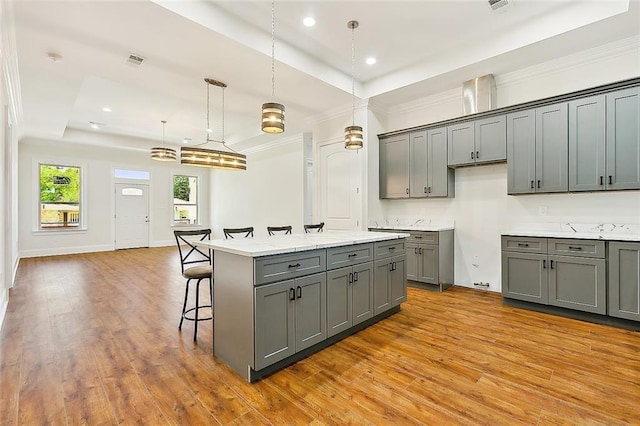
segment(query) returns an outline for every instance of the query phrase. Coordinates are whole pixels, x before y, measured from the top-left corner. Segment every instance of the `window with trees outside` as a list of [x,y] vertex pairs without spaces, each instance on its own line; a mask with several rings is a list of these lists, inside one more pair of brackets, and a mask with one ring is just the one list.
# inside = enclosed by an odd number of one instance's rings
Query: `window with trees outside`
[[198,223],[198,218],[197,177],[193,176],[177,175],[173,175],[173,202],[174,208],[173,221],[174,225],[190,225]]
[[39,226],[41,229],[62,228],[79,228],[81,223],[80,218],[81,213],[80,206],[81,171],[80,167],[66,166],[50,164],[40,164],[39,169],[40,194],[39,211]]

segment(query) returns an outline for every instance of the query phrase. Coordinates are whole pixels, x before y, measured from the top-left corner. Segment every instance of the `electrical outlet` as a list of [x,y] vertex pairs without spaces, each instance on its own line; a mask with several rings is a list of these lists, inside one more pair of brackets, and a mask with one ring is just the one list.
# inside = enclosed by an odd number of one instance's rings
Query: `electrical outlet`
[[540,207],[539,205],[539,215],[544,216],[546,216],[548,212],[548,210],[547,206],[545,206],[541,205]]
[[472,265],[478,267],[479,265],[479,256],[474,256]]

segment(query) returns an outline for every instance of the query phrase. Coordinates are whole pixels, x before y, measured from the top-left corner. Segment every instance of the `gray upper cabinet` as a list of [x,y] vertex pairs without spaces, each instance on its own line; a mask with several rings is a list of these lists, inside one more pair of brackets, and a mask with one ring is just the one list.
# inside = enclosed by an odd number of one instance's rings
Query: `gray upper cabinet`
[[605,95],[599,95],[569,102],[568,106],[569,110],[569,191],[591,191],[604,190],[606,185],[605,154]]
[[608,311],[608,315],[616,317],[631,320],[640,321],[640,243],[624,242],[609,242],[609,265],[608,298],[609,302]]
[[409,198],[409,134],[399,135],[380,139],[379,184],[379,198]]
[[472,121],[453,125],[448,127],[448,165],[451,166],[467,165],[475,163],[475,143],[474,139],[475,129],[474,123]]
[[529,110],[512,113],[507,115],[507,157],[508,169],[507,184],[508,194],[514,194],[535,193],[535,187],[535,110]]
[[447,128],[443,128],[431,129],[427,131],[427,197],[454,197],[455,193],[455,171],[447,166]]
[[531,110],[513,113],[507,116],[508,194],[518,194],[540,192],[566,192],[568,188],[568,142],[567,103],[561,103]]
[[636,87],[607,94],[607,166],[606,181],[607,189],[640,189],[640,88]]
[[448,166],[454,166],[471,165],[476,164],[497,162],[506,160],[506,115],[499,115],[492,117],[453,125],[448,127]]
[[403,198],[454,197],[455,188],[454,171],[447,167],[447,135],[446,128],[440,128],[409,133],[380,139],[380,198]]
[[427,131],[412,132],[409,137],[410,145],[409,157],[410,169],[410,181],[409,185],[410,191],[410,197],[428,197],[428,167],[427,160],[428,154]]
[[568,192],[568,129],[567,102],[536,109],[536,192]]

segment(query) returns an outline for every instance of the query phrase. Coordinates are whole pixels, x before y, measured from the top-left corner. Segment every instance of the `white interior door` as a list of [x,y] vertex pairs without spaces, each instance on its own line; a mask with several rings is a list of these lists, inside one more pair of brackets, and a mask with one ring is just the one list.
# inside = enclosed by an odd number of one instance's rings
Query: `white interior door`
[[116,193],[115,200],[115,249],[122,249],[144,247],[149,247],[149,200],[148,198],[149,186],[142,184],[125,184],[117,183],[115,186]]
[[344,148],[344,141],[319,146],[319,153],[320,219],[325,222],[325,229],[356,230],[360,229],[361,203],[360,183],[361,169],[359,154]]

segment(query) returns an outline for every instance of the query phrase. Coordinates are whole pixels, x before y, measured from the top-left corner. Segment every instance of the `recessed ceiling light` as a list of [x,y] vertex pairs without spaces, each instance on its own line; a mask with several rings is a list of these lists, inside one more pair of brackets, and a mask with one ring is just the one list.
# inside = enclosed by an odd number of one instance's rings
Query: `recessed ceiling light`
[[183,142],[184,144],[188,144],[191,140],[191,138],[185,137],[184,139],[183,137]]
[[370,57],[366,59],[366,64],[371,65],[375,64],[377,62],[376,58],[372,57]]
[[106,106],[101,109],[105,112],[112,112],[112,109],[110,107]]
[[312,17],[305,17],[303,20],[303,24],[307,27],[312,27],[314,26],[316,22],[314,18]]
[[57,53],[52,52],[48,52],[47,55],[48,59],[49,59],[53,62],[59,63],[57,62],[62,62],[63,58],[63,56]]

